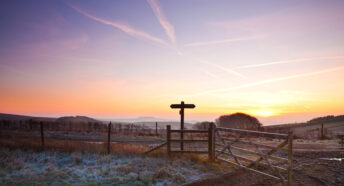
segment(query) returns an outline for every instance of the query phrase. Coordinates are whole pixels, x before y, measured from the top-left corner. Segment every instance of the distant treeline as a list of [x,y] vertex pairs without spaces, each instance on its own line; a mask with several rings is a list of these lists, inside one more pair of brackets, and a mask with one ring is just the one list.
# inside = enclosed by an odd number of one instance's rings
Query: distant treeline
[[[61,120],[57,121],[39,121],[32,119],[27,120],[0,120],[0,130],[5,130],[28,131],[40,131],[40,123],[42,123],[44,127],[44,131],[69,132],[79,132],[92,133],[96,132],[105,133],[108,131],[108,123],[100,122],[70,122]],[[161,132],[162,129],[153,129],[147,126],[138,124],[120,123],[111,123],[112,133],[132,134],[139,135],[156,135],[157,132]]]

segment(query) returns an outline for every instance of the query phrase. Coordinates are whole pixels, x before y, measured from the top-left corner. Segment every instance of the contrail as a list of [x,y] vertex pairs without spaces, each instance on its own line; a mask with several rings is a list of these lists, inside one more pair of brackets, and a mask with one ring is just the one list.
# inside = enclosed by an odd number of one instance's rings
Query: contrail
[[211,62],[197,57],[185,54],[182,54],[189,57],[199,62],[200,63],[215,67],[221,70],[234,75],[242,78],[247,79],[247,77],[238,72],[235,71],[230,69],[217,64]]
[[326,57],[310,58],[303,58],[291,60],[276,61],[274,62],[264,63],[251,65],[247,65],[235,67],[232,69],[242,69],[258,67],[274,65],[280,64],[291,63],[301,62],[308,61],[322,60],[335,59],[344,59],[344,56],[328,56],[330,57]]
[[[159,4],[157,0],[147,0],[148,4],[150,5],[153,10],[154,13],[159,21],[159,22],[165,31],[167,35],[170,39],[173,45],[177,44],[176,43],[176,39],[173,25],[169,23],[164,15],[162,7]],[[229,73],[233,74],[242,78],[247,78],[241,74],[237,72],[219,65],[199,58],[188,55],[187,55],[183,52],[177,48],[174,48],[179,56],[188,56],[201,63],[209,65],[217,68],[228,73]]]
[[196,42],[187,44],[184,46],[198,46],[213,45],[227,43],[239,41],[255,40],[258,39],[263,38],[263,36],[251,36],[253,37],[248,37],[234,38],[221,40],[217,40],[201,42]]
[[165,31],[170,40],[171,40],[172,44],[175,44],[176,42],[175,32],[174,29],[173,25],[169,23],[169,22],[164,15],[163,10],[158,1],[156,0],[147,0],[148,3],[153,10],[153,11],[159,22]]
[[160,44],[167,45],[166,41],[163,41],[165,40],[153,36],[143,31],[138,30],[131,27],[125,24],[117,22],[110,21],[100,18],[94,16],[88,13],[77,7],[70,5],[69,6],[71,7],[81,14],[89,18],[104,24],[112,26],[130,35],[135,37],[147,39]]
[[213,78],[219,78],[219,76],[206,70],[203,70],[204,73]]
[[327,73],[342,70],[344,70],[344,65],[338,67],[330,68],[318,71],[311,72],[307,73],[299,74],[288,76],[274,78],[261,81],[254,82],[241,85],[233,87],[219,89],[211,90],[206,91],[191,95],[192,96],[197,96],[211,93],[222,92],[233,90],[237,90],[239,89],[253,87],[266,84],[282,81],[291,79],[295,79],[305,77],[313,76],[315,75]]

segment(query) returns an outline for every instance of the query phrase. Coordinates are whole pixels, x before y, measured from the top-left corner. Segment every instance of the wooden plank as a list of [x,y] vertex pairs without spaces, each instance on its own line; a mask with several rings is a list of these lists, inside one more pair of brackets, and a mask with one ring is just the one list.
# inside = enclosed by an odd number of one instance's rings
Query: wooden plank
[[169,132],[176,133],[208,133],[208,130],[172,130]]
[[202,139],[201,139],[171,139],[170,142],[208,142],[207,138],[206,140]]
[[164,143],[157,145],[159,146],[153,147],[153,148],[146,151],[143,153],[145,154],[149,153],[160,148],[161,148],[167,144],[167,142],[164,142]]
[[196,107],[195,106],[194,104],[172,104],[169,106],[173,109],[182,108],[188,108],[192,109]]
[[[251,142],[243,140],[240,140],[237,142],[242,143],[253,145],[257,145],[261,147],[272,149],[276,148],[276,146],[273,146],[259,143]],[[236,139],[232,138],[228,138],[220,137],[216,137],[222,140],[234,142],[233,141]],[[288,149],[283,148],[279,148],[279,150],[286,152],[288,152]]]
[[[233,146],[232,147],[232,148],[240,151],[256,155],[260,155],[260,153],[253,151],[252,151],[245,149]],[[281,162],[286,163],[288,162],[288,159],[280,157],[269,155],[266,154],[266,156],[270,158],[271,159],[279,161],[283,161]]]
[[[253,151],[252,151],[245,149],[239,147],[231,146],[231,148],[237,150],[247,153],[260,156],[260,153]],[[267,154],[265,155],[271,159],[281,161],[284,163],[288,163],[288,159],[280,157],[274,156]],[[217,145],[223,146],[222,144],[218,144],[217,142]]]
[[[248,162],[256,162],[256,160],[251,159],[244,157],[234,154],[232,155],[235,156],[240,159]],[[278,169],[283,172],[287,172],[287,169],[277,166],[273,166],[275,165],[272,166]],[[266,167],[267,165],[268,167],[268,164],[260,162],[258,162],[256,163]],[[227,152],[223,152],[222,154],[226,154],[227,155],[232,156],[231,154]],[[216,150],[217,152],[221,152],[220,150]]]
[[182,151],[174,150],[169,151],[172,153],[202,153],[200,154],[208,153],[208,151],[185,151],[187,150]]
[[216,127],[216,130],[219,131],[223,131],[237,133],[251,135],[264,137],[281,138],[287,138],[288,136],[287,134],[273,133],[264,132],[248,130],[238,129],[230,128]]
[[219,160],[225,163],[227,163],[231,165],[238,166],[236,167],[242,168],[246,170],[250,171],[266,176],[280,181],[280,178],[277,177],[263,172],[250,168],[240,165],[237,164],[231,161],[226,160],[221,158],[216,158]]

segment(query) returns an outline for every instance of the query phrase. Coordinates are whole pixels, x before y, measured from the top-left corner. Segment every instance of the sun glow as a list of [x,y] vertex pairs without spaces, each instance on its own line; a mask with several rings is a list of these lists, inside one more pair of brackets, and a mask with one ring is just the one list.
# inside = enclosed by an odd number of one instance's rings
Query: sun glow
[[263,117],[267,117],[272,116],[277,114],[273,111],[271,110],[259,110],[254,112],[256,113],[256,114]]

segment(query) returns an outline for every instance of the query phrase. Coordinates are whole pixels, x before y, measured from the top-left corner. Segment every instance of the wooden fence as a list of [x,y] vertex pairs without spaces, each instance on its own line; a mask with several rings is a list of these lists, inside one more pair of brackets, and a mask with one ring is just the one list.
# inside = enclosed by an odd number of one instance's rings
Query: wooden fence
[[[171,126],[169,124],[167,127],[167,141],[166,139],[167,151],[168,155],[170,155],[173,153],[191,153],[208,154],[210,159],[211,158],[213,157],[213,139],[214,125],[211,125],[208,130],[171,130]],[[192,150],[184,149],[184,143],[207,143],[207,149],[206,151],[202,150]],[[205,139],[184,139],[184,135],[183,134],[189,134],[191,133],[206,134],[207,138]],[[181,137],[180,139],[173,139],[172,136],[173,133],[179,133]],[[180,145],[180,150],[174,149],[172,145],[174,143],[179,143]],[[189,136],[185,135],[185,138]]]
[[[250,171],[275,179],[286,185],[292,185],[292,157],[293,133],[285,134],[273,133],[227,128],[216,127],[214,123],[210,123],[208,130],[172,130],[170,125],[167,126],[166,131],[166,142],[163,143],[147,151],[146,153],[151,152],[164,146],[166,146],[168,155],[171,155],[175,153],[191,153],[208,154],[209,159],[213,161],[217,160]],[[107,132],[107,152],[110,153],[110,149],[111,135],[116,128],[113,124],[109,123],[103,131],[103,132]],[[45,147],[45,136],[44,131],[50,127],[40,122],[38,126],[40,130],[41,146],[43,150]],[[184,148],[184,143],[200,145],[206,150],[191,150],[187,148]],[[193,139],[191,134],[196,134],[204,139]],[[275,142],[277,138],[280,142]],[[260,168],[264,166],[264,170]]]

